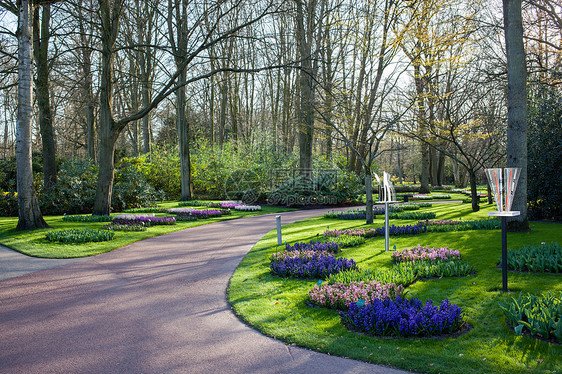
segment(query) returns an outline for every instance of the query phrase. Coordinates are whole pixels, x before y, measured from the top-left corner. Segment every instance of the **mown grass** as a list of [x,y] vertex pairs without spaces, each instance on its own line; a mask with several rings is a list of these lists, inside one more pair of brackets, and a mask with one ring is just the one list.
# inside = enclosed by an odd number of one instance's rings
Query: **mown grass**
[[[91,256],[110,251],[143,239],[189,228],[215,222],[250,216],[286,211],[291,209],[268,207],[263,206],[261,211],[253,212],[244,212],[232,210],[232,215],[189,222],[179,222],[175,225],[161,225],[149,227],[147,231],[141,232],[130,232],[116,231],[114,240],[103,242],[79,244],[66,244],[49,242],[45,238],[47,232],[53,230],[75,228],[82,228],[99,229],[108,222],[85,223],[81,222],[66,222],[62,220],[63,216],[48,216],[44,217],[50,228],[30,231],[16,231],[17,217],[0,217],[0,244],[4,246],[33,257],[50,258],[73,258]],[[166,202],[158,205],[164,208],[178,207],[178,202]]]
[[[282,248],[276,247],[276,234],[273,230],[258,242],[241,263],[232,278],[228,290],[228,299],[236,314],[249,324],[265,334],[292,344],[331,354],[418,372],[445,373],[495,373],[505,372],[520,373],[527,372],[558,373],[562,371],[562,346],[515,334],[505,323],[505,318],[498,304],[521,292],[539,293],[547,290],[562,291],[562,278],[561,274],[536,274],[508,272],[510,294],[501,294],[501,271],[497,266],[501,253],[501,236],[499,230],[429,233],[409,237],[391,238],[389,253],[384,251],[384,238],[369,239],[364,245],[343,250],[341,256],[355,259],[362,269],[390,267],[392,249],[395,244],[397,249],[410,248],[416,245],[445,246],[460,250],[462,257],[476,267],[477,274],[465,277],[422,280],[408,287],[407,297],[430,298],[436,303],[446,298],[462,307],[466,322],[473,328],[457,337],[425,338],[379,338],[351,332],[341,325],[337,311],[308,306],[308,290],[314,286],[317,280],[284,279],[270,276],[268,255]],[[363,226],[361,221],[342,221],[317,217],[283,227],[283,240],[290,242],[308,240],[327,229]],[[531,223],[532,233],[508,233],[508,247],[562,240],[562,225],[551,223]],[[437,212],[437,219],[483,219],[494,206],[485,204],[480,212],[472,213],[468,204],[440,204],[423,210]],[[383,217],[377,217],[373,227],[383,226]],[[411,224],[415,221],[399,221],[394,224]]]

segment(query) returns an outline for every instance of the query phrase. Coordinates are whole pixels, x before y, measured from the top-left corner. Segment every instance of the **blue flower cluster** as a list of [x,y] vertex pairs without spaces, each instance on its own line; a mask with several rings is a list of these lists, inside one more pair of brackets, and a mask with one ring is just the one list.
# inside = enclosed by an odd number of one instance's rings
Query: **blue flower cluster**
[[339,258],[324,253],[320,253],[309,256],[299,256],[297,251],[295,256],[286,256],[282,258],[272,258],[270,265],[271,273],[283,277],[307,278],[324,279],[329,275],[338,273],[344,270],[356,269],[357,267],[353,259]]
[[432,300],[428,299],[424,305],[419,299],[413,298],[409,300],[398,296],[395,300],[388,299],[380,300],[376,299],[370,304],[359,306],[354,303],[350,304],[348,311],[340,312],[340,316],[342,323],[351,329],[366,332],[370,334],[384,336],[392,335],[397,336],[429,336],[455,332],[461,328],[464,324],[461,308],[454,304],[450,304],[447,299],[443,300],[439,307],[433,306]]
[[[414,235],[426,232],[428,228],[424,225],[413,225],[397,226],[393,225],[389,227],[389,235],[393,236],[410,235]],[[376,228],[374,236],[385,236],[385,227]]]
[[341,220],[362,220],[366,219],[366,213],[344,213],[337,216],[337,218]]
[[286,246],[286,251],[313,251],[317,252],[324,251],[335,253],[339,252],[339,244],[331,241],[324,242],[312,241],[308,243],[304,242],[297,242],[292,246],[287,243]]

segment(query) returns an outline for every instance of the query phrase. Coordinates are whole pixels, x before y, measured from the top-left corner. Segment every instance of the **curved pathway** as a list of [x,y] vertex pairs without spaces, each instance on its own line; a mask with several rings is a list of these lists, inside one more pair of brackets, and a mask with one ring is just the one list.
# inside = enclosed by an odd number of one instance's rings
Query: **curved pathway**
[[[228,306],[225,295],[228,282],[238,264],[255,243],[275,226],[274,215],[264,215],[210,224],[151,238],[104,254],[0,282],[0,372],[5,373],[315,373],[402,373],[396,370],[331,356],[288,345],[262,335],[239,321]],[[280,213],[283,224],[322,214],[325,210]]]

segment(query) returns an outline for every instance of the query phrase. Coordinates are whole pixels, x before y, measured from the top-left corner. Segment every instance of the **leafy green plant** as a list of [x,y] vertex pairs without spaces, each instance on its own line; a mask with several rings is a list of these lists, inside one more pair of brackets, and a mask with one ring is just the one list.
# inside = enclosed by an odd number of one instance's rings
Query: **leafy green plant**
[[208,203],[195,200],[190,200],[192,201],[182,201],[178,202],[177,206],[180,207],[184,207],[203,206],[212,206]]
[[155,207],[145,207],[143,208],[139,208],[127,209],[122,212],[126,213],[166,213],[169,211],[165,208]]
[[562,247],[556,242],[548,244],[543,244],[539,246],[535,245],[528,245],[515,249],[511,249],[508,251],[507,258],[508,269],[519,271],[541,272],[562,273]]
[[415,281],[416,277],[413,270],[407,267],[399,268],[395,267],[389,270],[384,269],[352,270],[346,270],[336,274],[333,274],[326,278],[326,281],[331,284],[338,283],[362,282],[378,281],[384,284],[388,284],[393,283],[397,285],[401,285],[405,287],[411,284]]
[[62,220],[66,222],[110,222],[112,221],[112,217],[107,215],[108,216],[102,215],[67,215],[63,216]]
[[562,344],[562,292],[556,293],[550,291],[545,294],[539,295],[526,294],[526,295],[521,294],[516,298],[514,297],[506,303],[499,304],[505,315],[508,323],[514,330],[517,335],[527,332],[531,335],[538,336],[547,339],[552,337]]
[[441,260],[433,261],[423,260],[425,261],[408,262],[404,262],[394,265],[401,272],[408,271],[412,271],[416,277],[421,278],[446,277],[465,276],[475,272],[474,266],[462,260],[448,261]]
[[13,192],[0,192],[0,216],[10,217],[11,216],[18,216],[18,205],[17,194]]
[[53,242],[68,243],[84,243],[95,242],[108,241],[113,239],[115,235],[114,232],[106,230],[86,229],[65,229],[61,230],[49,231],[46,235],[46,239]]

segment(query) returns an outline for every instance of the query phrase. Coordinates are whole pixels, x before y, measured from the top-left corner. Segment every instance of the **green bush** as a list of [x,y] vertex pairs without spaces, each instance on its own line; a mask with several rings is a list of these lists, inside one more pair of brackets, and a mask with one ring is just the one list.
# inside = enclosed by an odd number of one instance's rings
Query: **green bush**
[[162,191],[165,195],[165,199],[174,200],[179,198],[181,193],[180,162],[178,150],[177,146],[173,146],[163,147],[153,146],[150,153],[134,158],[125,158],[121,160],[121,164],[127,164],[143,175],[145,180],[157,191]]
[[562,292],[556,293],[550,291],[543,295],[533,295],[529,294],[525,295],[520,294],[517,298],[513,297],[511,300],[504,304],[499,304],[505,315],[508,323],[514,330],[517,335],[521,335],[525,331],[532,335],[548,339],[552,337],[562,344]]
[[562,165],[562,95],[560,91],[546,86],[529,90],[528,152],[528,194],[529,218],[534,219],[547,219],[562,220],[562,173],[560,173],[560,165]]
[[101,215],[65,215],[62,220],[68,222],[111,222],[112,220],[111,216],[105,215],[107,216]]
[[13,192],[0,192],[0,216],[9,217],[14,216],[18,216],[18,203],[17,194]]
[[392,219],[407,220],[423,220],[432,219],[436,218],[436,214],[433,212],[407,212],[405,213],[394,213],[390,214],[390,218]]
[[94,165],[86,161],[70,160],[61,163],[59,167],[57,178],[57,183],[51,187],[46,189],[39,189],[38,196],[42,213],[46,215],[77,214],[91,213],[93,208],[95,198],[98,168]]
[[549,244],[544,244],[539,246],[533,245],[528,245],[515,249],[511,249],[508,251],[507,258],[508,269],[518,271],[541,272],[562,273],[562,248],[558,243],[554,242]]
[[157,201],[164,200],[165,194],[161,191],[156,191],[154,187],[148,183],[144,175],[132,166],[126,164],[115,170],[115,183],[113,188],[112,203],[112,209],[115,211],[122,211],[126,209],[137,208],[154,205]]
[[68,243],[84,243],[95,242],[108,241],[114,239],[114,232],[106,230],[84,229],[62,229],[64,230],[49,231],[46,235],[46,239],[53,242]]

